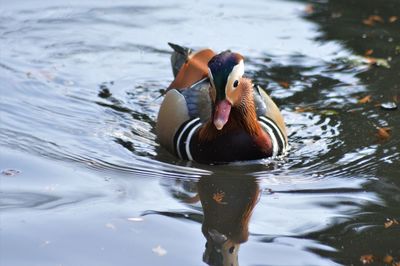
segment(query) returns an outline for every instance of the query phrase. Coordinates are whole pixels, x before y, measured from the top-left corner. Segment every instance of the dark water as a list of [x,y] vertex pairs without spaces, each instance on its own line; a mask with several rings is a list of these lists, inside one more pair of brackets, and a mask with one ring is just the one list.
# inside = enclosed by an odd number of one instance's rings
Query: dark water
[[[392,219],[400,220],[400,110],[388,111],[379,107],[382,102],[400,102],[400,1],[344,0],[309,2],[283,1],[186,1],[117,1],[0,1],[0,183],[0,265],[204,265],[203,259],[215,264],[235,262],[236,254],[240,265],[361,265],[360,256],[373,255],[375,265],[384,265],[384,256],[389,264],[400,261],[400,227]],[[157,145],[153,130],[163,90],[171,80],[168,41],[196,48],[210,47],[218,51],[230,48],[246,56],[246,74],[266,88],[283,110],[290,136],[291,150],[286,158],[218,166],[210,166],[178,161]],[[391,129],[389,138],[376,137],[378,127]],[[365,96],[371,96],[371,102],[359,103]]]

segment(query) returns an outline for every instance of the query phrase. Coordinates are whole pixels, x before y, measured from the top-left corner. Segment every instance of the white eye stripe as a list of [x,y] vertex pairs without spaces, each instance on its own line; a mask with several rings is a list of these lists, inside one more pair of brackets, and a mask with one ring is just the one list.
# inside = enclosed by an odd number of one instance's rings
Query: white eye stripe
[[225,89],[226,92],[230,89],[234,90],[238,87],[233,87],[235,80],[238,80],[243,76],[244,72],[244,63],[242,59],[238,64],[234,66],[231,72],[228,77]]

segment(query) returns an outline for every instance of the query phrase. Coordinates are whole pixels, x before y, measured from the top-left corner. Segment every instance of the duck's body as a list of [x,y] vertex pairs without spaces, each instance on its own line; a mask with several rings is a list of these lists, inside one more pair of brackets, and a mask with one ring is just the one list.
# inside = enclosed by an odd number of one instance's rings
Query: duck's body
[[209,49],[201,50],[195,53],[190,53],[189,50],[175,45],[171,45],[175,51],[172,58],[175,79],[169,87],[159,112],[156,131],[161,145],[181,159],[192,160],[205,163],[223,163],[228,162],[259,159],[283,154],[287,147],[287,137],[283,118],[278,108],[268,95],[258,87],[253,86],[250,80],[242,77],[244,68],[242,55],[229,52],[224,52],[217,55]]

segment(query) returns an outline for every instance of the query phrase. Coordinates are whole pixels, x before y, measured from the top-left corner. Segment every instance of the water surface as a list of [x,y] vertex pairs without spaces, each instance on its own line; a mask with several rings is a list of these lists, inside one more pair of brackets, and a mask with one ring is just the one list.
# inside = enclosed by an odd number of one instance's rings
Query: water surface
[[[400,101],[400,4],[396,1],[336,1],[310,2],[277,0],[244,2],[202,1],[188,2],[155,0],[144,3],[117,0],[112,2],[86,1],[0,1],[0,200],[0,265],[203,265],[204,261],[218,265],[238,257],[239,265],[360,265],[360,256],[373,255],[378,266],[386,254],[400,262],[400,225],[385,228],[384,224],[392,219],[400,220],[400,142],[397,136],[400,130],[400,110],[381,110],[380,103]],[[229,49],[239,52],[246,57],[246,75],[266,89],[280,106],[287,123],[291,148],[287,157],[220,166],[211,166],[177,160],[157,144],[154,127],[163,92],[172,79],[168,41],[195,48],[210,47],[217,51]],[[383,139],[376,136],[378,128],[391,128],[390,137]],[[224,246],[218,241],[222,235],[228,236]],[[372,64],[371,58],[378,58],[383,65]],[[360,103],[365,96],[371,96],[370,102]]]

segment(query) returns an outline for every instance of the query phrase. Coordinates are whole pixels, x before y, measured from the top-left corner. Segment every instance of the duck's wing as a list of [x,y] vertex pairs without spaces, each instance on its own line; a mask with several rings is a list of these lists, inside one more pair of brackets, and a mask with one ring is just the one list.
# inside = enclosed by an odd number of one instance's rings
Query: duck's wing
[[196,120],[193,126],[197,124],[203,123],[209,119],[211,115],[211,101],[209,92],[210,88],[210,84],[208,78],[206,78],[189,87],[181,90],[172,89],[167,92],[160,108],[157,120],[156,131],[157,136],[162,146],[166,147],[170,152],[175,153],[175,145],[174,138],[180,128],[185,125],[190,126],[190,121]]
[[264,116],[271,120],[277,125],[279,129],[282,133],[286,143],[287,143],[287,133],[286,128],[283,117],[278,107],[275,103],[265,91],[264,89],[257,85],[255,85],[254,88],[254,94],[253,92],[256,109],[257,116],[260,117]]
[[210,83],[208,78],[204,78],[187,89],[181,90],[182,95],[185,97],[189,116],[191,119],[199,117],[202,123],[203,123],[210,119],[211,113],[212,104],[210,96]]
[[210,49],[206,49],[200,50],[196,52],[192,52],[191,49],[187,48],[174,44],[168,43],[174,50],[174,51],[171,57],[171,62],[175,78],[173,82],[169,85],[168,89],[182,89],[191,87],[195,83],[201,80],[207,76],[208,72],[208,61],[216,54]]

